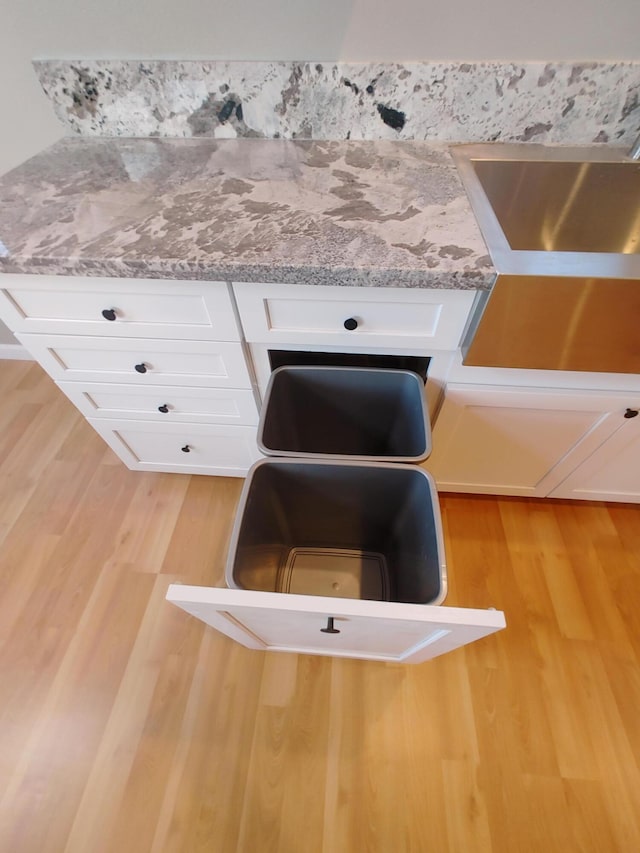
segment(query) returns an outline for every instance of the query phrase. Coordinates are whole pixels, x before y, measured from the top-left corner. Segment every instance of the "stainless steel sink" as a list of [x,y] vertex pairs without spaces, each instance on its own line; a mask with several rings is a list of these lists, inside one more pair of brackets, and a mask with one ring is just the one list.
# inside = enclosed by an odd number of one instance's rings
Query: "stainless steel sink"
[[572,148],[509,144],[460,145],[452,152],[495,267],[500,274],[579,276],[621,278],[640,278],[640,162],[625,159],[625,151],[600,147]]
[[525,160],[475,160],[471,163],[510,247],[515,250],[535,251],[639,254],[640,250],[640,162],[562,162]]
[[640,162],[627,159],[625,151],[600,147],[578,148],[552,148],[534,145],[487,144],[458,146],[452,153],[498,275],[490,293],[482,295],[462,347],[465,365],[535,369],[624,373],[640,373],[637,321],[640,310]]

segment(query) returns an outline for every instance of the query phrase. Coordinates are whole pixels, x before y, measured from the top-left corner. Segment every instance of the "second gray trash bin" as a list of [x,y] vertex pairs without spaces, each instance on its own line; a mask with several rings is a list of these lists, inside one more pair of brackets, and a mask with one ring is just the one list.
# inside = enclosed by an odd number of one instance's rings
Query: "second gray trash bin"
[[311,366],[286,366],[273,371],[264,401],[258,432],[258,447],[268,456],[309,457],[366,461],[386,461],[416,463],[425,460],[431,451],[430,426],[424,400],[424,386],[420,376],[408,370]]
[[261,460],[251,468],[242,494],[226,567],[226,583],[231,587],[266,591],[439,605],[446,593],[446,570],[437,492],[430,474],[413,464],[426,458],[432,448],[422,379],[410,370],[295,365],[278,368],[272,374],[262,410],[257,445],[266,455],[287,457]]

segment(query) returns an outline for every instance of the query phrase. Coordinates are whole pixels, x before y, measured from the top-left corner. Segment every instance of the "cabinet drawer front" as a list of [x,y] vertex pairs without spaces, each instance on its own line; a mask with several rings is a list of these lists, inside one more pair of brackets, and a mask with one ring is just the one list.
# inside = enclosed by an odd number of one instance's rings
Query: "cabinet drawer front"
[[59,386],[85,416],[92,417],[146,420],[162,423],[180,422],[258,425],[258,411],[252,390],[234,389],[204,388],[195,387],[188,389],[171,386],[155,386],[151,388],[122,384],[67,382],[59,382]]
[[[417,664],[503,629],[505,625],[504,613],[497,611],[338,598],[310,595],[190,586],[174,584],[169,587],[167,600],[248,648],[264,650]],[[333,631],[327,630],[329,614],[340,627]]]
[[246,339],[253,342],[287,344],[319,343],[354,347],[373,346],[409,348],[455,349],[458,345],[476,294],[470,291],[265,285],[241,283],[233,285]]
[[251,383],[241,344],[229,342],[185,341],[163,341],[139,339],[110,339],[96,337],[18,334],[18,338],[55,380],[74,380],[134,383],[141,386],[166,385],[239,388],[251,388]]
[[176,339],[198,339],[238,341],[240,337],[228,288],[225,282],[167,282],[152,280],[140,280],[21,276],[3,276],[0,292],[0,314],[13,331],[128,337],[167,337]]
[[148,422],[131,420],[113,420],[89,418],[89,422],[129,468],[137,470],[160,471],[176,473],[206,474],[222,476],[245,476],[249,468],[260,456],[256,442],[256,428],[249,426],[226,426],[214,424],[152,424]]

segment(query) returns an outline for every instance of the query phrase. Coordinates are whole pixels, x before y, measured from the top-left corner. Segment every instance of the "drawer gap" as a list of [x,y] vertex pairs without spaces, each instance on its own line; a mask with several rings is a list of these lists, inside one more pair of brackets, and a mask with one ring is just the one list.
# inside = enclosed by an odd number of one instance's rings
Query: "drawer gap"
[[401,355],[312,351],[301,351],[277,349],[268,349],[268,356],[271,370],[287,366],[323,366],[384,368],[393,369],[410,370],[418,374],[426,385],[428,371],[431,358],[427,356],[405,356]]

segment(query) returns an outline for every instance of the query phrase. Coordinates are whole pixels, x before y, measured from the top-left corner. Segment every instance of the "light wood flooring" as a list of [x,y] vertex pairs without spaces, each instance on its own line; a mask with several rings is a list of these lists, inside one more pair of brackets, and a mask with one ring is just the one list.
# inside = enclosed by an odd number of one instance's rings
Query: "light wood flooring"
[[169,582],[221,584],[226,543],[240,487],[240,480],[129,472],[36,365],[26,362],[0,362],[0,852],[5,853],[146,853],[236,853],[405,853],[534,853],[636,853],[640,846],[640,506],[591,504],[442,495],[450,579],[449,605],[501,608],[507,613],[508,629],[471,646],[417,667],[252,652],[230,642],[163,600]]

